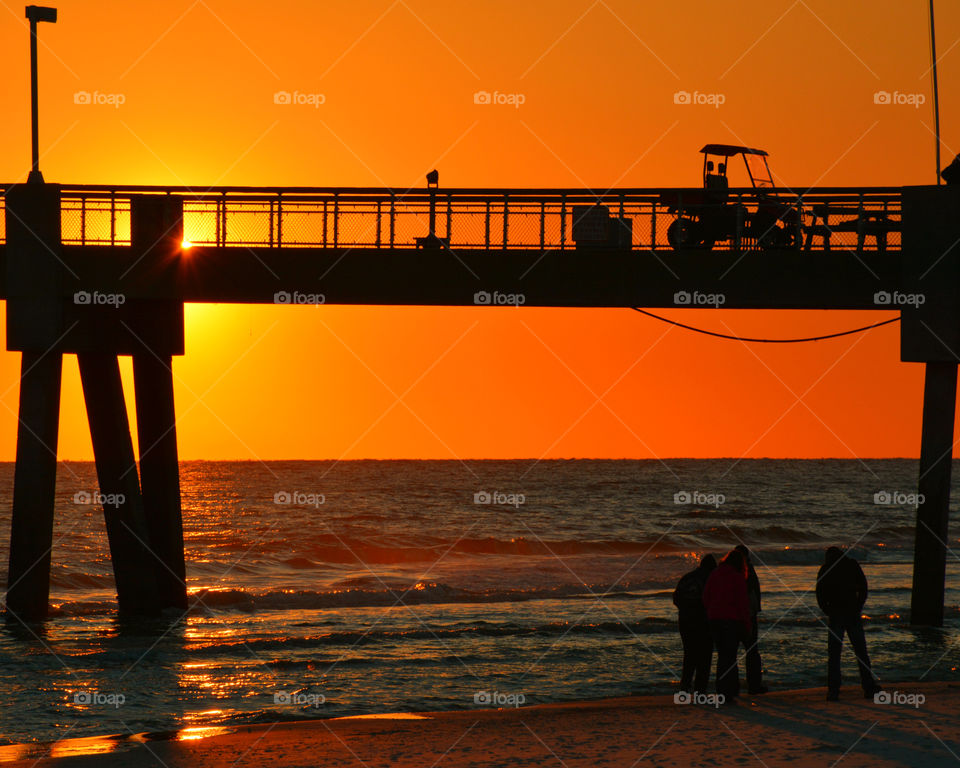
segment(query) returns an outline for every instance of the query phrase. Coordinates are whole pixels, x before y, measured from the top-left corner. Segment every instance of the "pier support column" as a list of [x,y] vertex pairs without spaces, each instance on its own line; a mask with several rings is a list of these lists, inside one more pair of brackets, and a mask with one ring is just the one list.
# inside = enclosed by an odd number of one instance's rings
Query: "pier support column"
[[942,626],[944,613],[945,578],[955,410],[957,391],[957,362],[928,362],[925,366],[925,377],[918,491],[924,499],[917,508],[913,586],[911,608],[911,623],[915,625]]
[[159,610],[156,577],[157,557],[151,549],[130,433],[117,356],[111,353],[81,352],[78,356],[81,380],[91,434],[116,585],[119,611],[131,614],[153,614]]
[[6,608],[14,619],[22,621],[42,620],[47,615],[50,583],[50,567],[54,516],[62,362],[62,355],[54,350],[46,353],[24,351],[22,355],[19,412],[6,601]]
[[6,602],[9,618],[21,621],[41,620],[47,615],[55,496],[62,365],[62,342],[68,329],[64,324],[61,297],[64,268],[61,251],[60,186],[40,183],[13,186],[5,195],[6,255],[5,271],[6,335],[8,350],[22,352],[19,409]]
[[132,350],[142,497],[150,543],[154,556],[153,562],[160,606],[185,609],[187,604],[182,516],[172,366],[172,356],[184,353],[184,331],[183,308],[176,286],[183,241],[183,199],[175,196],[135,195],[131,197],[131,246],[134,253],[141,254],[140,266],[156,298],[131,301],[128,328]]
[[175,409],[173,388],[172,357],[168,355],[161,357],[147,352],[133,355],[133,363],[142,495],[151,546],[156,556],[156,577],[160,607],[187,608],[187,600]]
[[955,247],[960,235],[960,188],[951,186],[903,187],[902,196],[902,242],[903,254],[900,292],[917,297],[903,305],[901,311],[901,360],[925,363],[925,376],[918,492],[925,497],[917,509],[911,623],[917,625],[942,626],[944,613],[945,573],[952,455],[957,389],[957,367],[960,360],[960,250]]

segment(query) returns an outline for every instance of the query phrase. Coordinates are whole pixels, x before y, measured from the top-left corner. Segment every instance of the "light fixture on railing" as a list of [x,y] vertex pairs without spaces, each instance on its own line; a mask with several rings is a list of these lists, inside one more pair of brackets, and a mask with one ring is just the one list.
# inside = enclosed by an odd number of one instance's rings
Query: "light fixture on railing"
[[430,190],[429,213],[429,236],[432,245],[436,239],[435,224],[436,226],[436,190],[438,187],[439,171],[435,169],[426,174],[427,185]]

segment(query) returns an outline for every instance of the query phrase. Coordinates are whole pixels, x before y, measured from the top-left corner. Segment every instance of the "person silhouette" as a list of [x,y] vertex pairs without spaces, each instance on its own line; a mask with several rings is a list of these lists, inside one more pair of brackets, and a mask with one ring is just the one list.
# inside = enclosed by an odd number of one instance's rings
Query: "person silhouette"
[[719,173],[714,173],[714,165],[713,161],[707,161],[706,166],[706,172],[704,178],[704,185],[707,190],[726,190],[728,187],[728,182],[725,173],[725,164],[719,163]]
[[826,550],[824,563],[817,573],[816,594],[818,605],[828,618],[828,670],[827,701],[838,701],[841,684],[841,653],[843,636],[846,632],[857,659],[864,698],[873,698],[876,693],[882,690],[873,673],[866,645],[861,614],[868,595],[868,583],[862,568],[856,560],[835,546]]
[[717,650],[716,691],[724,697],[723,704],[734,704],[739,693],[739,671],[737,659],[737,649],[742,639],[752,633],[749,601],[746,584],[747,570],[743,555],[736,550],[732,550],[723,559],[720,564],[709,576],[704,590],[703,599],[707,614],[712,637]]
[[735,549],[741,553],[747,566],[747,589],[750,606],[751,624],[751,634],[744,642],[745,652],[745,662],[748,693],[755,695],[767,693],[769,689],[762,682],[762,662],[758,644],[758,614],[761,610],[761,591],[758,577],[750,557],[750,553],[746,545],[740,544]]
[[719,163],[719,173],[713,173],[713,161],[707,161],[707,173],[704,179],[705,192],[704,199],[707,205],[701,216],[706,217],[706,221],[712,222],[711,228],[722,226],[718,220],[723,216],[724,208],[728,198],[728,183],[725,174],[725,164]]
[[960,185],[960,154],[958,154],[948,166],[942,171],[940,175],[948,185]]
[[709,682],[710,670],[713,653],[713,644],[705,607],[703,603],[703,591],[709,575],[717,566],[715,557],[711,554],[706,554],[701,559],[697,567],[683,576],[678,583],[673,594],[673,601],[678,610],[678,623],[683,651],[683,660],[680,687],[681,691],[690,692],[706,693]]

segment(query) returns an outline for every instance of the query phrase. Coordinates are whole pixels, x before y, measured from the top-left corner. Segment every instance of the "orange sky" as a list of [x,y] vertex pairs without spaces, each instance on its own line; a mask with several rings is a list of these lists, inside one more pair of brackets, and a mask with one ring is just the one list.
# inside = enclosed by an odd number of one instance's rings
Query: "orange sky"
[[[642,186],[699,184],[700,146],[709,141],[753,144],[770,150],[773,173],[787,185],[907,185],[934,181],[926,0],[836,3],[824,0],[657,3],[578,0],[451,2],[418,0],[122,2],[61,2],[59,23],[41,26],[41,165],[47,180],[74,183],[226,184],[411,186],[436,165],[443,184],[459,186]],[[919,448],[922,367],[900,363],[898,326],[819,344],[761,347],[700,337],[623,310],[470,309],[191,306],[187,308],[187,355],[175,361],[181,456],[187,458],[837,456],[916,456]],[[0,179],[24,180],[29,160],[28,38],[22,5],[3,0],[0,44],[7,53]],[[703,327],[749,335],[804,336],[862,325],[889,316],[883,313],[677,311],[667,314]],[[960,106],[951,97],[960,78],[960,4],[937,0],[944,165],[960,150]],[[75,358],[66,357],[60,456],[75,459],[92,457]],[[14,458],[19,353],[0,352],[0,459]],[[281,90],[324,94],[322,107],[274,105],[273,93]],[[477,90],[524,94],[522,107],[474,105]],[[926,94],[923,107],[873,104],[879,90]],[[724,94],[722,107],[673,104],[678,90]],[[123,95],[123,106],[74,104],[77,91]]]

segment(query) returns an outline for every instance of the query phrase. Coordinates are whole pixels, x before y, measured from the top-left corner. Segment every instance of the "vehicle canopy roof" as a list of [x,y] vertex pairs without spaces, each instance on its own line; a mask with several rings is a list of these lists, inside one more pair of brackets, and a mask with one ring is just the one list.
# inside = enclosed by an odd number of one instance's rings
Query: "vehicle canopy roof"
[[700,151],[700,153],[718,155],[727,157],[739,154],[743,154],[767,156],[769,154],[765,150],[746,147],[742,146],[721,144],[706,144]]

